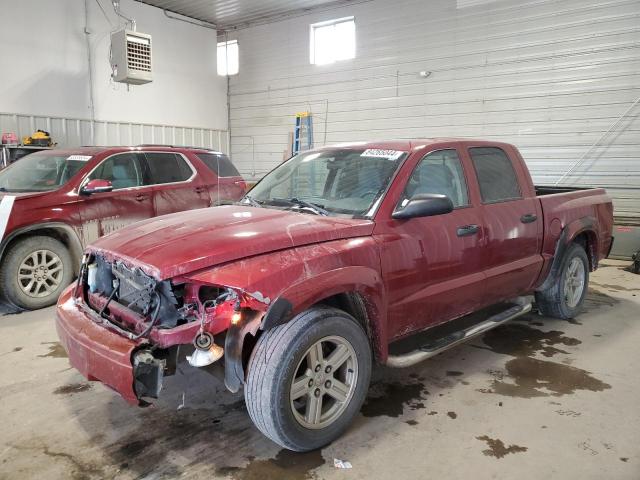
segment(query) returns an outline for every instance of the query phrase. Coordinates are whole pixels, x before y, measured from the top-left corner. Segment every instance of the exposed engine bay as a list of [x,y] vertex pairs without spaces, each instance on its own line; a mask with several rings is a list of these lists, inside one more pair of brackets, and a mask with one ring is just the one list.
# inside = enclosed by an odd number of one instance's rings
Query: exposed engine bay
[[237,391],[244,378],[242,363],[242,347],[246,334],[255,335],[263,315],[271,301],[257,292],[251,295],[238,288],[155,279],[136,266],[130,266],[118,259],[110,261],[100,254],[85,255],[77,285],[88,307],[100,316],[106,326],[124,336],[139,343],[131,359],[134,371],[134,387],[138,397],[157,398],[161,390],[164,376],[175,373],[180,345],[189,345],[188,349],[194,352],[185,358],[192,367],[205,367],[214,363],[225,355],[225,383],[230,390]]

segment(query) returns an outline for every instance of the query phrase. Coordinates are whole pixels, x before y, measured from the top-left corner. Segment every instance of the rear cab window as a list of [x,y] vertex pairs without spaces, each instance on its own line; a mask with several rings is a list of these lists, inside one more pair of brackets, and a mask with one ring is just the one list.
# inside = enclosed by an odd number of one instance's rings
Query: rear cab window
[[503,150],[497,147],[471,147],[469,152],[477,177],[483,203],[495,203],[513,200],[521,199],[522,196],[519,183],[511,160]]
[[240,177],[240,174],[227,156],[223,154],[213,153],[199,153],[195,155],[211,170],[219,177]]
[[193,170],[182,156],[174,153],[154,152],[144,152],[143,154],[147,162],[149,179],[149,184],[165,184],[183,182],[189,180],[194,174]]

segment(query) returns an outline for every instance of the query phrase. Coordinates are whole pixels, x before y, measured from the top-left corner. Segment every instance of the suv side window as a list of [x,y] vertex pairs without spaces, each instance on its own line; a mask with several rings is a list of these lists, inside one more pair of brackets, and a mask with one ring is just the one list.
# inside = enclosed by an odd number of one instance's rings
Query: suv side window
[[401,206],[406,205],[410,198],[418,194],[443,194],[449,196],[455,208],[468,205],[468,194],[462,166],[456,150],[448,149],[429,153],[422,158],[409,179],[401,198]]
[[101,163],[88,177],[89,180],[98,179],[107,180],[111,182],[114,190],[142,186],[144,183],[142,169],[137,155],[133,153],[124,153],[112,156]]
[[468,149],[475,169],[479,184],[482,200],[485,203],[492,203],[523,198],[522,197],[519,185],[512,162],[502,149],[495,147],[476,147]]
[[220,177],[238,177],[241,175],[227,156],[222,154],[206,153],[198,153],[197,157],[201,160],[215,173]]
[[193,172],[182,156],[172,153],[150,152],[145,152],[144,155],[147,161],[150,179],[149,184],[163,184],[187,181],[193,174]]

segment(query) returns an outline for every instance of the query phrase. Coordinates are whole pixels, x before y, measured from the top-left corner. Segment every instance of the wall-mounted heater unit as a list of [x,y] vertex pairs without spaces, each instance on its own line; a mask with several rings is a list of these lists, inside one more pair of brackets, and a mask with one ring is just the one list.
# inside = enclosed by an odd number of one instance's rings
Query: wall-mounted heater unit
[[150,35],[124,29],[111,34],[111,58],[112,76],[114,81],[136,85],[152,82],[152,53],[151,44],[152,40]]

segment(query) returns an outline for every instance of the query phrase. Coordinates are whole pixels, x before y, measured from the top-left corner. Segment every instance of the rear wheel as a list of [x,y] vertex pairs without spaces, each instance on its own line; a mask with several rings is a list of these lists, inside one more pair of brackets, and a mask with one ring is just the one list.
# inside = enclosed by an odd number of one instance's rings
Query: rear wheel
[[557,281],[548,290],[536,292],[536,301],[540,312],[548,316],[564,319],[572,318],[579,314],[582,309],[587,292],[589,276],[589,267],[587,255],[583,247],[577,244],[572,244],[565,254]]
[[9,247],[2,262],[0,270],[0,288],[7,300],[18,307],[30,310],[41,308],[54,304],[62,291],[73,279],[71,255],[65,245],[53,238],[44,236],[35,236],[18,241]]
[[322,447],[337,438],[344,432],[360,409],[368,389],[371,372],[371,352],[367,336],[360,325],[351,316],[340,310],[329,308],[314,308],[299,315],[288,323],[267,331],[259,340],[251,356],[245,388],[245,399],[248,411],[255,425],[269,438],[283,447],[297,451],[307,451]]

